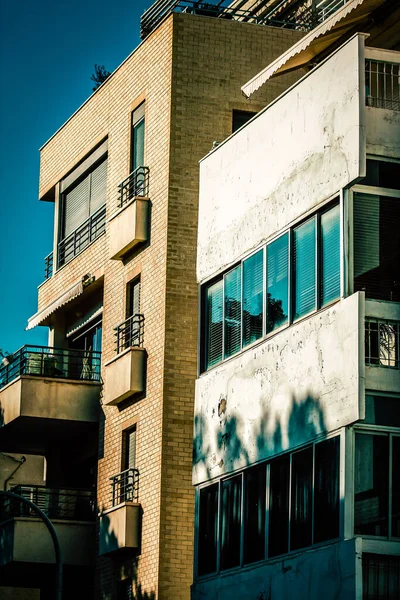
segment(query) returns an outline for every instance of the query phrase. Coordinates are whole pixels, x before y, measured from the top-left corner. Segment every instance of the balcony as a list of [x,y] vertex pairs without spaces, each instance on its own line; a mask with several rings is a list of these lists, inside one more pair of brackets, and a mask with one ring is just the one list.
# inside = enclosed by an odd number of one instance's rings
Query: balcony
[[52,277],[53,273],[53,252],[52,252],[47,256],[45,258],[45,270],[44,268],[45,274],[45,280],[46,280]]
[[8,451],[41,453],[51,441],[59,441],[92,427],[98,422],[98,403],[101,385],[101,353],[85,351],[33,346],[25,346],[3,361],[3,365],[0,369],[0,448],[6,447]]
[[112,498],[112,507],[100,514],[100,555],[109,554],[124,549],[139,550],[140,546],[141,532],[141,518],[142,510],[138,500],[139,480],[139,470],[130,468],[115,475],[110,478]]
[[365,367],[366,389],[379,391],[394,392],[400,392],[400,378],[399,374],[400,364],[400,303],[381,302],[366,299],[365,336]]
[[149,177],[149,167],[139,167],[128,176],[118,187],[119,193],[119,208],[115,214],[109,219],[110,235],[110,251],[109,255],[111,259],[122,260],[124,256],[139,244],[144,243],[149,239],[150,206],[148,197]]
[[[57,488],[33,485],[20,485],[9,490],[37,504],[42,511],[52,520],[60,540],[64,564],[81,566],[91,564],[95,546],[95,499],[92,490]],[[7,498],[3,500],[0,509],[0,542],[3,549],[0,559],[0,565],[4,566],[13,563],[54,563],[54,550],[51,538],[45,525],[29,507],[19,502]]]
[[118,404],[127,398],[135,394],[139,394],[145,392],[146,366],[146,352],[143,347],[144,329],[144,317],[141,313],[132,316],[115,328],[116,346],[117,355],[105,364],[106,376],[105,403],[112,405]]
[[70,261],[105,232],[106,222],[106,206],[104,205],[95,212],[81,225],[74,231],[58,244],[57,268],[59,268]]

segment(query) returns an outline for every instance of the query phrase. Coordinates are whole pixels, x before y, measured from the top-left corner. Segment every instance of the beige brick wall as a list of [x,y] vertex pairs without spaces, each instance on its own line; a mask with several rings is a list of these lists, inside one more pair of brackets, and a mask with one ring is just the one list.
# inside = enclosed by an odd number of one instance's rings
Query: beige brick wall
[[189,600],[192,579],[194,499],[191,480],[193,401],[197,359],[197,290],[195,274],[198,186],[198,160],[209,151],[214,140],[222,140],[231,132],[232,108],[258,110],[287,86],[290,79],[279,79],[247,101],[240,94],[240,86],[300,37],[299,33],[217,19],[181,14],[169,18],[139,46],[98,92],[94,94],[44,147],[41,154],[40,195],[53,186],[104,137],[108,135],[107,216],[112,215],[118,205],[117,184],[129,174],[130,114],[142,99],[146,100],[145,163],[150,166],[151,242],[124,262],[108,260],[108,232],[57,273],[39,288],[39,308],[43,308],[86,273],[104,274],[103,363],[114,356],[114,327],[125,319],[126,282],[140,272],[142,285],[142,311],[145,316],[145,346],[148,353],[146,397],[129,401],[118,407],[104,407],[100,433],[98,476],[98,503],[100,509],[110,505],[109,477],[121,470],[122,430],[133,423],[137,424],[137,463],[140,473],[140,500],[143,510],[142,552],[137,562],[105,559],[99,560],[97,597],[110,600],[115,597],[115,579],[132,573],[143,594],[154,592],[160,600]]

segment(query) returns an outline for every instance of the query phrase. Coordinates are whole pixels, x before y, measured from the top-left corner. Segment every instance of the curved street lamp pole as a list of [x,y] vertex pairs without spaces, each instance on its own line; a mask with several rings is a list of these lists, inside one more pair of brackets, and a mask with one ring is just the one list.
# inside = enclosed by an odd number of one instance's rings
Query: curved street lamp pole
[[39,516],[46,526],[50,533],[54,546],[56,567],[55,600],[62,600],[62,579],[63,571],[61,549],[59,539],[56,531],[52,523],[45,513],[34,503],[20,495],[10,492],[0,490],[0,496],[15,500],[27,505]]

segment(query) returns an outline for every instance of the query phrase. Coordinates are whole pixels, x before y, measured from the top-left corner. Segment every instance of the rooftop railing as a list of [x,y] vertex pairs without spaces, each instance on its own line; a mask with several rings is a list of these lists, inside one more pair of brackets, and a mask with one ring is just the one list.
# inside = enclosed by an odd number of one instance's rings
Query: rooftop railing
[[365,74],[366,84],[366,105],[377,108],[382,108],[396,111],[400,111],[400,64],[373,60],[366,60],[366,70]]
[[25,345],[13,354],[3,359],[0,369],[0,389],[22,375],[78,380],[101,382],[101,352],[70,349],[60,349],[48,347]]
[[106,220],[106,207],[104,204],[74,231],[58,244],[58,255],[57,266],[58,268],[72,260],[73,258],[83,250],[92,242],[105,232]]
[[47,256],[45,258],[45,280],[46,280],[52,277],[53,271],[53,252],[52,252]]
[[133,197],[144,197],[148,196],[149,180],[149,167],[141,166],[136,169],[123,181],[118,185],[119,193],[119,206],[121,207],[128,203]]
[[135,314],[127,319],[115,328],[116,344],[116,348],[117,354],[130,347],[143,347],[144,327],[144,314]]
[[[92,490],[61,488],[53,488],[37,485],[18,485],[9,490],[29,500],[35,504],[51,519],[58,519],[76,521],[94,521],[96,513],[95,509],[96,505],[94,492]],[[5,498],[0,505],[0,518],[3,520],[14,517],[20,517],[37,518],[37,514],[28,506],[10,498]]]
[[134,468],[130,468],[110,477],[110,481],[112,490],[112,507],[116,506],[124,502],[138,502],[139,490],[139,471]]
[[365,361],[367,365],[371,365],[399,369],[400,343],[400,322],[396,321],[383,320],[371,318],[367,318],[365,322]]

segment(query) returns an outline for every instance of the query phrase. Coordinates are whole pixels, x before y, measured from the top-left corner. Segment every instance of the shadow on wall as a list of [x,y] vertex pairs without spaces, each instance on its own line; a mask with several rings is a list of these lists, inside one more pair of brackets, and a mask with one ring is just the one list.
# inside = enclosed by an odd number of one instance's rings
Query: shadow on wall
[[195,415],[194,422],[193,465],[210,478],[229,472],[237,468],[245,467],[262,460],[267,460],[280,453],[293,448],[307,441],[311,441],[318,435],[326,431],[324,412],[320,400],[309,395],[299,398],[292,393],[288,410],[278,412],[266,407],[262,410],[261,417],[251,422],[242,411],[239,415],[235,410],[229,411],[229,397],[219,397],[208,419],[202,414]]

